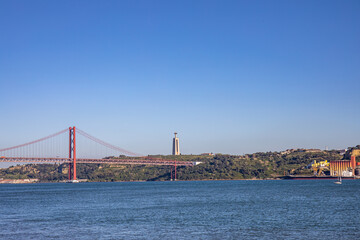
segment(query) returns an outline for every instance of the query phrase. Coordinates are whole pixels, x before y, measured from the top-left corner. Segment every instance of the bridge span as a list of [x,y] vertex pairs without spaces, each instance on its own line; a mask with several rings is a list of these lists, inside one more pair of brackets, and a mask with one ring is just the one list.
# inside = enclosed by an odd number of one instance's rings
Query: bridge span
[[[76,181],[76,164],[88,163],[103,164],[115,164],[138,165],[171,166],[171,179],[174,175],[174,181],[176,178],[176,172],[177,166],[181,166],[190,167],[198,164],[198,162],[182,161],[173,160],[143,156],[118,147],[103,141],[81,130],[74,127],[69,127],[69,128],[43,138],[38,139],[34,141],[8,148],[0,149],[0,162],[29,163],[65,163],[69,164],[69,171],[68,176],[69,180]],[[84,150],[80,152],[81,157],[77,157],[79,153],[79,149],[77,149],[77,133],[88,141],[89,141],[93,144],[89,147],[84,146]],[[110,150],[112,154],[117,153],[117,154],[121,153],[120,157],[114,157],[103,151],[106,150]],[[99,156],[103,156],[102,158],[96,157],[88,157],[91,153]],[[64,140],[64,135],[68,133],[67,140]]]

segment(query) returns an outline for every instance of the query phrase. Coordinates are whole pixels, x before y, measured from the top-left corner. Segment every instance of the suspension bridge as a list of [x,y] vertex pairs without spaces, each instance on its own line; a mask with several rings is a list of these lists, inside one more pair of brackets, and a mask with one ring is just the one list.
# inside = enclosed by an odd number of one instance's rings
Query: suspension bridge
[[77,182],[76,171],[76,165],[81,163],[112,164],[149,165],[160,165],[171,166],[171,180],[176,180],[176,172],[177,166],[195,166],[197,163],[186,161],[169,160],[144,156],[121,148],[101,140],[75,127],[69,127],[69,128],[42,138],[16,146],[0,149],[0,162],[29,163],[65,163],[69,165],[68,177],[69,181]]

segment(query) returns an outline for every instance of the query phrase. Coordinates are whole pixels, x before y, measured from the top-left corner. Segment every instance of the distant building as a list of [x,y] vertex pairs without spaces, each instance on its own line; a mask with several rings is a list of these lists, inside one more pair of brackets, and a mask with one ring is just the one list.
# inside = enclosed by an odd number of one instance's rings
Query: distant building
[[313,153],[318,152],[322,152],[322,150],[318,149],[310,149],[299,148],[295,149],[288,149],[279,153],[282,155],[284,155],[296,152],[309,152]]
[[288,149],[279,153],[282,155],[284,155],[289,154],[300,150],[298,149]]
[[203,153],[200,155],[209,156],[214,156],[214,154],[212,153]]
[[305,152],[309,152],[313,153],[318,152],[322,152],[322,150],[318,149],[305,149]]
[[179,139],[177,138],[177,134],[176,132],[174,133],[175,137],[173,139],[173,144],[172,155],[180,155],[179,143]]

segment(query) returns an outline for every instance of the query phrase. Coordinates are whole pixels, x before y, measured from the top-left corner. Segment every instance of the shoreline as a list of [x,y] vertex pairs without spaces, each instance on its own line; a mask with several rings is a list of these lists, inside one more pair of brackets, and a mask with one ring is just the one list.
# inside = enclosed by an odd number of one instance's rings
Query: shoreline
[[[82,179],[80,179],[84,181],[77,182],[80,183],[113,183],[118,182],[122,183],[139,182],[181,182],[202,181],[256,181],[277,180],[281,180],[280,178],[276,178],[272,179],[268,178],[270,179],[208,179],[188,180],[179,180],[173,181],[168,180],[162,181],[150,181],[144,180],[124,181],[87,181]],[[47,183],[67,183],[68,180],[62,181],[35,181],[30,181],[33,179],[2,179],[4,180],[0,180],[0,184],[26,184]]]
[[[324,177],[308,176],[283,176],[275,178],[257,179],[205,179],[183,180],[176,180],[175,182],[179,182],[204,181],[257,181],[280,180],[333,180],[338,178],[336,177],[328,176]],[[0,184],[25,184],[48,183],[68,183],[67,180],[63,181],[53,181],[49,182],[41,181],[38,179],[2,179],[1,181],[0,179]],[[118,182],[122,183],[139,182],[174,182],[170,180],[164,181],[149,181],[145,180],[123,181],[88,181],[84,179],[80,179],[80,183],[113,183]],[[345,177],[344,180],[360,180],[360,178],[349,177]]]

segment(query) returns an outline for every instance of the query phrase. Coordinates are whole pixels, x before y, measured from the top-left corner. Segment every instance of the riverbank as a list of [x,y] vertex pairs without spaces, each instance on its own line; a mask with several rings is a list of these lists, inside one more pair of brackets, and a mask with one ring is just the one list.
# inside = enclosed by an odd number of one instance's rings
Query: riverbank
[[0,179],[0,184],[24,184],[35,183],[39,183],[39,179]]
[[[0,180],[0,184],[20,184],[39,183],[68,183],[68,180],[56,181],[41,181],[38,179],[2,179],[4,180]],[[274,180],[282,180],[279,178],[271,178],[267,179],[211,179],[185,180],[177,179],[176,182],[183,181],[183,182],[204,181],[253,181]],[[79,183],[85,183],[83,182],[92,183],[100,183],[121,182],[125,183],[136,182],[172,182],[168,180],[162,181],[147,181],[141,180],[135,181],[137,180],[131,181],[90,181],[86,179],[78,179]]]
[[[333,180],[338,178],[336,177],[326,176],[322,177],[310,176],[283,176],[281,177],[274,178],[258,179],[253,178],[251,179],[205,179],[183,180],[179,179],[175,181],[178,182],[182,181],[180,182],[207,181],[257,181],[280,180]],[[68,180],[56,181],[41,181],[38,179],[2,179],[4,180],[0,180],[0,184],[20,184],[41,183],[68,183]],[[167,180],[163,181],[146,181],[142,180],[124,181],[90,181],[87,179],[78,179],[78,183],[102,183],[119,182],[123,183],[138,182],[171,182]],[[346,177],[345,176],[344,180],[359,180],[360,178]]]

